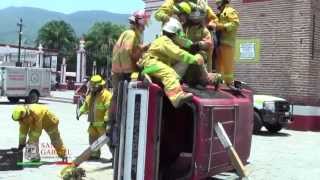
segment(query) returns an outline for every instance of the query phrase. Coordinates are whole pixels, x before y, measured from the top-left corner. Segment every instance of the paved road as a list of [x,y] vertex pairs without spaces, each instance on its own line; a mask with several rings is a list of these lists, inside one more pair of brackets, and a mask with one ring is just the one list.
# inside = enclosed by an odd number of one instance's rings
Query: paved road
[[[69,150],[69,156],[71,160],[82,152],[88,146],[87,128],[88,124],[85,117],[82,117],[78,122],[75,117],[75,104],[47,101],[41,101],[40,102],[48,105],[51,110],[60,118],[60,122],[59,127],[61,135],[65,144]],[[18,123],[13,122],[11,119],[11,113],[14,105],[9,104],[5,98],[0,98],[0,126],[1,132],[0,145],[0,149],[6,149],[18,146]],[[0,179],[9,180],[38,180],[42,179],[51,180],[55,180],[59,179],[58,174],[63,167],[59,165],[44,165],[38,168],[26,168],[22,171],[8,171],[6,172],[0,171]],[[100,179],[103,177],[109,177],[106,179],[112,179],[112,171],[110,167],[111,163],[88,162],[82,166],[87,170],[88,177],[85,179]],[[50,147],[50,139],[44,131],[40,139],[40,151],[42,150],[41,156],[43,157],[41,160],[53,162],[57,160],[53,154],[52,156],[52,147]],[[111,154],[105,145],[102,149],[102,157],[107,159],[111,158]]]
[[74,91],[70,90],[65,90],[63,91],[51,91],[51,96],[49,97],[42,97],[39,99],[46,101],[50,101],[66,103],[73,103],[73,101]]
[[[312,132],[303,132],[284,130],[279,134],[271,135],[265,132],[260,135],[254,135],[252,143],[252,149],[248,167],[251,172],[249,179],[256,180],[313,180],[320,179],[320,133]],[[86,148],[88,143],[86,130],[88,125],[84,116],[79,122],[75,118],[75,105],[68,103],[64,103],[41,100],[41,103],[47,104],[51,110],[55,112],[60,119],[60,131],[65,144],[69,149],[71,159],[80,154],[82,150]],[[18,123],[11,121],[11,112],[14,106],[7,103],[6,99],[0,97],[0,126],[1,132],[0,145],[0,149],[5,149],[17,146],[18,142]],[[9,180],[36,180],[40,179],[53,180],[59,179],[58,173],[63,167],[56,165],[45,165],[38,168],[27,168],[22,171],[14,171],[0,172],[0,179]],[[87,171],[87,179],[108,180],[112,180],[112,171],[110,167],[111,163],[91,162],[87,162],[82,165]],[[43,160],[52,161],[54,156],[50,154],[51,150],[49,146],[50,141],[45,132],[40,139],[40,148],[43,149]],[[216,177],[215,179],[226,179],[230,180],[237,179],[236,175],[231,173],[225,173]],[[102,157],[109,159],[111,155],[106,146],[102,148]]]
[[271,135],[265,131],[260,135],[254,136],[251,152],[250,163],[249,168],[252,170],[251,179],[258,180],[308,180],[315,180],[320,179],[320,132],[303,132],[286,130],[282,130],[281,133]]

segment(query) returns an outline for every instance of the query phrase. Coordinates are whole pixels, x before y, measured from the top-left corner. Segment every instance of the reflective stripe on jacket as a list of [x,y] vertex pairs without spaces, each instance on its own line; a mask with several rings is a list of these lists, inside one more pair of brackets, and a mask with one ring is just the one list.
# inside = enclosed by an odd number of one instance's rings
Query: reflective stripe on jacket
[[137,57],[132,53],[136,53],[135,49],[138,49],[141,41],[140,37],[140,33],[131,29],[127,30],[122,33],[114,46],[113,50],[112,61],[112,72],[117,73],[130,73],[136,70],[136,67],[135,62],[138,61],[131,58],[133,57]]
[[[81,114],[87,112],[94,114],[88,116],[94,119],[89,119],[89,121],[93,124],[102,124],[107,121],[108,116],[108,112],[112,95],[111,94],[108,90],[104,88],[100,93],[94,96],[93,97],[91,92],[86,98],[85,103],[81,106],[80,111]],[[92,109],[92,113],[88,111]]]
[[138,63],[146,68],[149,60],[150,59],[161,61],[170,66],[171,66],[178,62],[179,61],[181,61],[187,64],[196,64],[197,62],[197,56],[193,55],[177,46],[171,39],[166,36],[161,36],[151,43],[151,45],[148,50],[143,56]]

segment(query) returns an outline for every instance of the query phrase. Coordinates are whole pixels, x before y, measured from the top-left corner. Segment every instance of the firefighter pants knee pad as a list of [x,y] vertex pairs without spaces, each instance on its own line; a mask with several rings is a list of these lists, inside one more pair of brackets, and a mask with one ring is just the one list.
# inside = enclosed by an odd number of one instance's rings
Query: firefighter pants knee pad
[[150,75],[161,80],[162,84],[164,85],[164,89],[166,94],[171,102],[173,103],[176,101],[177,97],[183,94],[183,92],[180,83],[180,78],[178,74],[177,74],[175,70],[166,64],[160,61],[158,61],[151,64],[150,63],[150,67],[152,65],[157,66],[158,71],[151,74]]
[[190,65],[182,62],[179,62],[175,64],[173,68],[180,77],[181,78],[185,75],[187,70],[189,66]]
[[184,80],[186,82],[190,85],[193,86],[199,84],[204,85],[208,84],[208,73],[206,69],[205,65],[197,65],[193,64],[189,66],[185,75]]

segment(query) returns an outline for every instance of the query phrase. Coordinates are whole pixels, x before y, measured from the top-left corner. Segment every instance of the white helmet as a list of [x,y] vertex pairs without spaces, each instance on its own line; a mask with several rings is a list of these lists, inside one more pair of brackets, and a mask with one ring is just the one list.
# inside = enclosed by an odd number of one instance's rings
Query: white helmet
[[176,19],[172,17],[171,17],[168,22],[166,22],[163,26],[162,30],[170,33],[176,34],[183,29],[181,23]]

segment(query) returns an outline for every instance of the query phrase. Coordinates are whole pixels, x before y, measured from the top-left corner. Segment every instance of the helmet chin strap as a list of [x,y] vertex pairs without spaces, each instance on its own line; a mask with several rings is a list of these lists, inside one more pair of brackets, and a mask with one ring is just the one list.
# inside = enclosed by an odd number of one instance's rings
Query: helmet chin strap
[[218,7],[217,5],[218,10],[221,10],[219,11],[223,10],[226,4],[227,3],[222,2]]
[[93,94],[95,95],[99,93],[103,88],[102,86],[98,86],[98,87],[92,89]]

